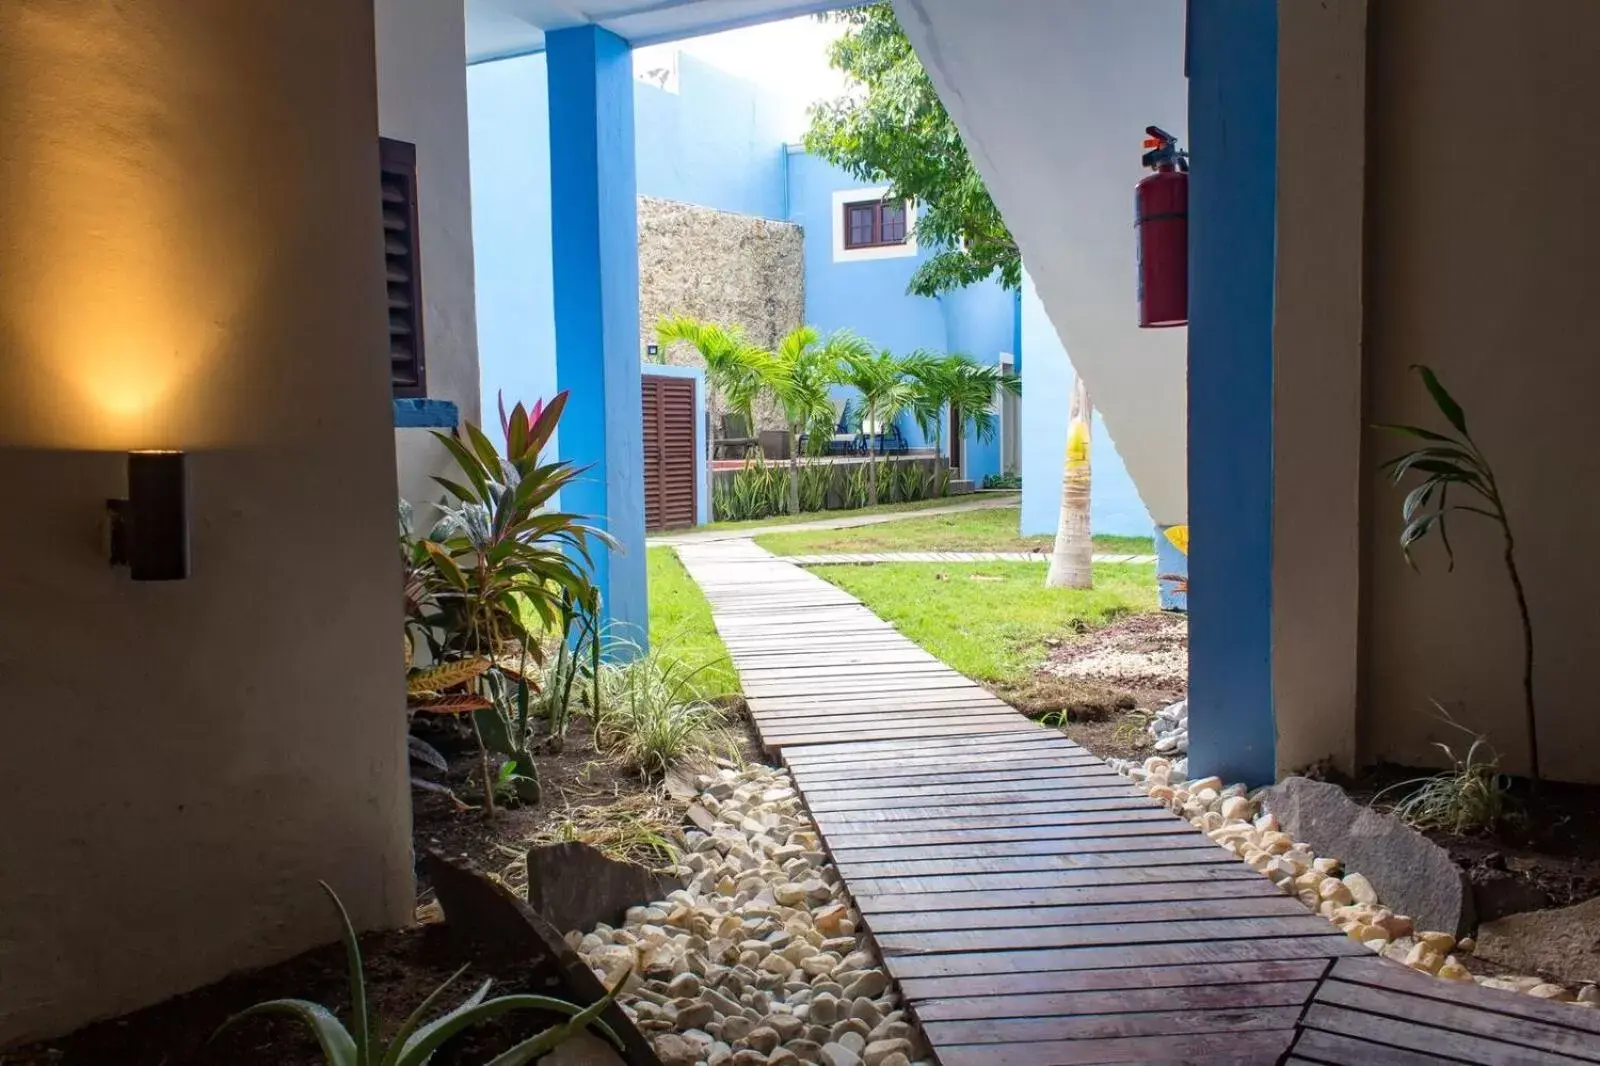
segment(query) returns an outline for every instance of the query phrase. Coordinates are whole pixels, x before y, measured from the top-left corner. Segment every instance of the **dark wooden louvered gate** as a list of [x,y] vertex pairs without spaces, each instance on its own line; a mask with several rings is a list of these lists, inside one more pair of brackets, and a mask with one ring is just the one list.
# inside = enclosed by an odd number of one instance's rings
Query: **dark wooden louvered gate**
[[642,377],[642,406],[646,529],[652,531],[687,527],[695,524],[697,512],[694,383],[692,379],[646,374]]

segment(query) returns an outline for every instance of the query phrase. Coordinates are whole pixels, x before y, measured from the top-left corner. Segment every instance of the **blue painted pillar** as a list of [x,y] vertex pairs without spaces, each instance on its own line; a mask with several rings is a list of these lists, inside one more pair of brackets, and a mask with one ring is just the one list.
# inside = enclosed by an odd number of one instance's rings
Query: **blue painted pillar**
[[1257,785],[1273,780],[1276,772],[1272,674],[1273,354],[1276,201],[1277,7],[1273,0],[1189,0],[1187,32],[1190,152],[1190,291],[1188,419],[1190,557],[1189,563],[1191,776],[1212,775]]
[[598,549],[594,569],[607,617],[618,635],[644,646],[648,635],[644,535],[636,200],[632,61],[629,43],[604,29],[586,26],[546,33],[550,112],[553,275],[557,385],[571,392],[558,434],[559,456],[589,470],[561,495],[563,510],[591,516],[620,542],[616,550]]

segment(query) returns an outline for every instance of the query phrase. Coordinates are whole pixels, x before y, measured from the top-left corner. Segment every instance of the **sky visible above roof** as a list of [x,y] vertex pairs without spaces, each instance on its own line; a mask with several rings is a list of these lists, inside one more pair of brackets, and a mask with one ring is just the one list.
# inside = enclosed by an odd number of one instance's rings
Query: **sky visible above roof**
[[804,16],[669,43],[638,48],[633,55],[636,76],[675,68],[674,55],[680,52],[760,86],[783,100],[787,110],[784,135],[792,142],[799,142],[807,126],[806,112],[811,103],[840,96],[849,88],[844,75],[828,66],[827,47],[844,29],[841,23]]

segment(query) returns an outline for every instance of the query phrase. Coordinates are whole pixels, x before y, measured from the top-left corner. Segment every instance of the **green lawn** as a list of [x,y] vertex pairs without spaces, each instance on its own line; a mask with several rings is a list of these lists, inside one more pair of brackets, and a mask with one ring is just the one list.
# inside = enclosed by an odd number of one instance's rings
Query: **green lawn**
[[1046,656],[1046,638],[1060,640],[1123,616],[1158,609],[1154,565],[1101,564],[1094,567],[1095,588],[1088,590],[1048,589],[1043,586],[1046,563],[953,564],[923,563],[820,566],[814,572],[849,592],[915,642],[966,676],[1007,687],[1024,685]]
[[671,547],[659,547],[647,549],[650,643],[676,658],[697,672],[701,693],[707,697],[740,692],[739,682],[723,643],[715,630],[709,605],[697,584],[691,579]]
[[[876,525],[835,530],[819,529],[765,534],[755,538],[757,544],[779,555],[876,552],[977,551],[1048,551],[1053,543],[1053,536],[1018,537],[1020,507],[1004,507],[921,517]],[[1148,554],[1154,551],[1152,538],[1099,535],[1094,537],[1096,552],[1116,554]]]
[[[759,519],[716,522],[697,527],[691,532],[712,531],[729,531],[767,526],[800,524],[838,519],[916,511],[947,506],[985,497],[969,495],[957,497],[947,497],[906,502],[881,504],[875,507],[804,512],[798,515],[777,515]],[[1000,492],[993,495],[1014,497],[1015,493]]]

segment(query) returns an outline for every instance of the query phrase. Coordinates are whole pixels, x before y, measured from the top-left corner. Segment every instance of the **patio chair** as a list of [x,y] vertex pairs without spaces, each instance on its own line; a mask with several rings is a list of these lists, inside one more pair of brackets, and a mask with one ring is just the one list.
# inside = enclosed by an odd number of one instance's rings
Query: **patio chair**
[[745,458],[753,452],[759,453],[760,447],[759,438],[752,434],[748,421],[743,414],[726,413],[721,416],[720,432],[713,444],[713,459],[720,457]]
[[873,451],[873,438],[876,437],[876,450],[879,455],[901,455],[909,453],[909,446],[901,430],[897,420],[881,425],[872,419],[863,421],[859,438],[858,450],[865,452]]

